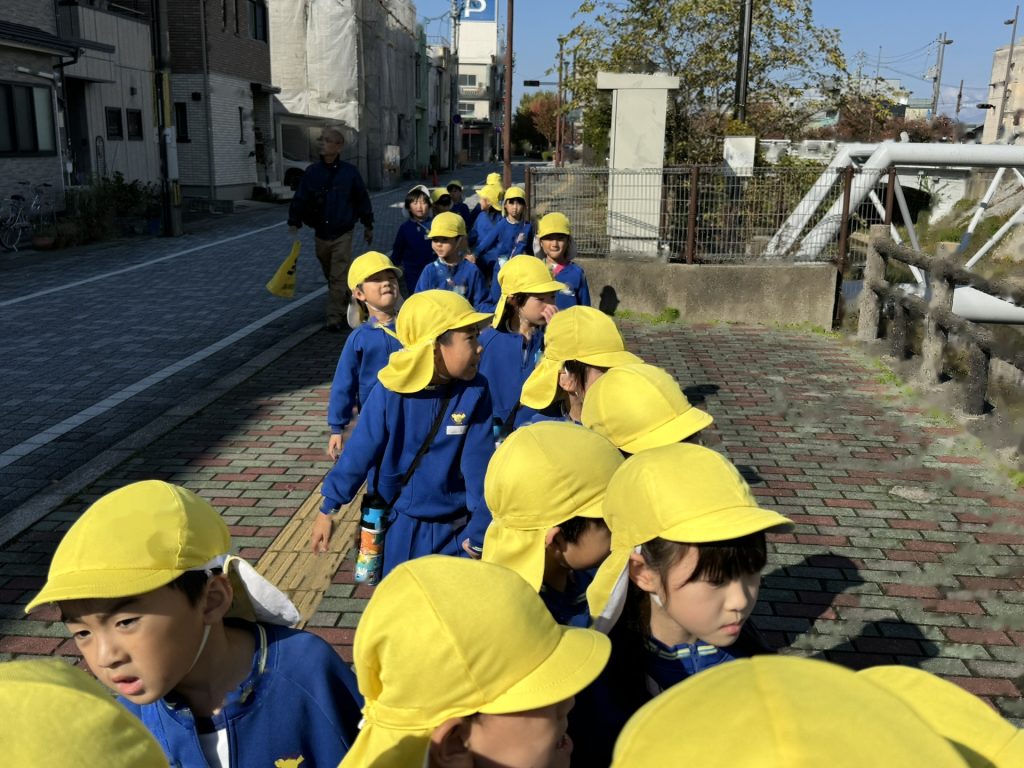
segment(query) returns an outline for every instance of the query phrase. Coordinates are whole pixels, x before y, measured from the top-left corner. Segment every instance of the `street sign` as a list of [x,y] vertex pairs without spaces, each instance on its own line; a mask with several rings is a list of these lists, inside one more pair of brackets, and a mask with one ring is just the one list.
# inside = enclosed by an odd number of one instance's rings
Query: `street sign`
[[462,21],[485,22],[496,22],[496,8],[498,0],[466,0],[462,16]]

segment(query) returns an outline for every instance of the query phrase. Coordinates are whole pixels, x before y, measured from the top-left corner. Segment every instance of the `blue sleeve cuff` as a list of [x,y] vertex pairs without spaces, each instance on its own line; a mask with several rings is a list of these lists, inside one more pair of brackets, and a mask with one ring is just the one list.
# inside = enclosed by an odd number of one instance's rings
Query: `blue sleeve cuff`
[[325,497],[320,506],[320,513],[327,515],[337,512],[341,505],[335,504],[329,499]]

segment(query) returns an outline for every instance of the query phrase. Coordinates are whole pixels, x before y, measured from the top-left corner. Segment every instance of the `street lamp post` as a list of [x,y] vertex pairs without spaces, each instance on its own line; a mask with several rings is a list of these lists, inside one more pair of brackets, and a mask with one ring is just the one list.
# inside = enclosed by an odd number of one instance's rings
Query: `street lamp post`
[[512,184],[511,173],[511,144],[512,108],[513,36],[513,0],[507,0],[507,21],[506,36],[504,91],[504,116],[502,129],[503,147],[503,178],[505,189],[509,188]]
[[944,52],[945,46],[953,43],[953,40],[946,38],[946,34],[944,31],[937,40],[938,48],[936,74],[933,89],[931,111],[932,123],[936,119],[938,110],[943,66],[944,60]]
[[563,123],[562,119],[563,101],[563,79],[564,57],[564,49],[565,37],[558,37],[559,49],[558,84],[556,107],[556,142],[555,163],[556,167],[561,167],[563,163]]
[[1007,63],[1004,77],[1002,94],[998,105],[998,109],[996,115],[996,142],[1004,132],[1003,127],[1003,120],[1009,89],[1009,85],[1012,66],[1019,10],[1019,5],[1016,5],[1013,19],[1005,20],[1003,25],[1012,25],[1010,44],[1007,57]]

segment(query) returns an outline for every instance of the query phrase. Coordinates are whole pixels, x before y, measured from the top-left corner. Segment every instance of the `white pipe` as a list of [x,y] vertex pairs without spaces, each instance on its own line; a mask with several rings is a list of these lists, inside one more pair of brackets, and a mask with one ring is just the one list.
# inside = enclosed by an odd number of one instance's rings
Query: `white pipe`
[[996,172],[984,195],[979,202],[975,212],[956,250],[956,254],[963,253],[967,248],[976,228],[990,204],[992,198],[1002,179],[1005,172],[1005,167],[1000,167]]
[[1023,221],[1024,221],[1024,206],[1021,206],[1000,228],[985,244],[964,266],[965,269],[970,269],[993,248],[1002,239],[1012,226]]
[[[897,176],[895,179],[894,191],[896,199],[914,251],[920,252],[920,246],[902,187]],[[923,289],[925,283],[923,274],[919,268],[914,265],[908,265],[909,268],[918,284],[918,289]]]
[[[851,210],[855,209],[864,199],[890,165],[937,166],[1024,167],[1024,147],[1000,145],[960,145],[891,143],[887,142],[878,147],[862,168],[861,173],[854,177],[850,197]],[[825,244],[832,241],[839,229],[843,215],[843,201],[840,197],[826,214],[804,238],[796,255],[797,260],[813,260],[821,251]]]
[[[874,189],[869,192],[869,198],[879,216],[884,220],[885,216],[885,208]],[[896,244],[900,244],[902,240],[897,228],[894,224],[890,223],[890,235]]]
[[766,247],[765,256],[781,256],[795,243],[815,212],[821,204],[836,181],[840,178],[842,170],[852,163],[852,157],[866,157],[872,155],[879,145],[854,143],[841,146],[838,152],[769,242]]

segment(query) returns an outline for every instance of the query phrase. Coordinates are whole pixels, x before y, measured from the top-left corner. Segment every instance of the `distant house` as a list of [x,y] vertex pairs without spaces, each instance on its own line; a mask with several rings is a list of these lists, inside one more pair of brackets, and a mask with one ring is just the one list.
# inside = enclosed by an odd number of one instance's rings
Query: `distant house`
[[160,178],[160,152],[155,110],[150,8],[151,0],[87,0],[61,0],[57,22],[61,37],[77,46],[80,52],[75,62],[63,66],[64,119],[71,184],[88,184],[93,176],[110,177],[119,172],[128,181],[158,182]]
[[62,63],[72,63],[78,54],[78,46],[58,38],[54,4],[50,2],[15,0],[0,0],[0,132],[0,198],[6,199],[13,193],[32,193],[18,181],[27,181],[33,184],[50,183],[53,191],[51,200],[62,206],[65,183],[63,154],[58,120],[56,88]]
[[271,82],[268,12],[265,0],[167,0],[172,73],[171,84],[177,140],[180,184],[184,195],[209,199],[234,200],[251,198],[255,185],[263,186],[275,176],[273,145],[273,95],[279,91]]

